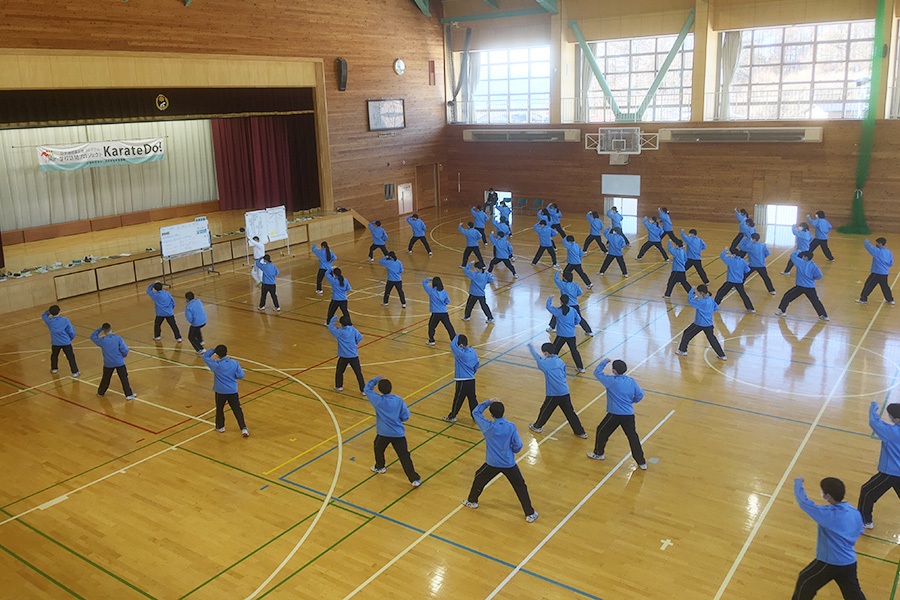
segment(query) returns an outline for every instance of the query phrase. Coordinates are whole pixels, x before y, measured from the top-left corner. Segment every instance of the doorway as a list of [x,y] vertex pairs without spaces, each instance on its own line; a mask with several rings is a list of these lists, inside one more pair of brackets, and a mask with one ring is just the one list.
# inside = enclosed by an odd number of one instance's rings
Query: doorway
[[416,210],[437,206],[437,200],[439,193],[439,188],[438,167],[437,163],[421,165],[416,166],[416,183],[415,206]]
[[398,193],[398,201],[399,215],[407,214],[413,212],[413,187],[411,182],[397,185]]

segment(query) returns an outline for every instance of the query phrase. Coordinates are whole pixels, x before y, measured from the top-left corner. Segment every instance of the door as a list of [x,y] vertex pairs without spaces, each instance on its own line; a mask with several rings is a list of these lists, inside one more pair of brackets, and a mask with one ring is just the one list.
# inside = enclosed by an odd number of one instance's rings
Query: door
[[434,162],[433,164],[419,165],[416,168],[416,203],[415,210],[421,210],[425,208],[433,207],[437,205],[437,199],[439,191],[438,180],[438,165]]
[[398,184],[398,200],[399,214],[407,214],[413,212],[413,192],[412,183]]

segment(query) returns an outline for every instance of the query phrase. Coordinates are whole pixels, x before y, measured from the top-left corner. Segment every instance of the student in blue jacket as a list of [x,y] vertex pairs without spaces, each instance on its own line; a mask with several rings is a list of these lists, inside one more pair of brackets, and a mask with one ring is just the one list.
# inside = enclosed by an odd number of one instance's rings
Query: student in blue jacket
[[618,228],[619,232],[625,242],[625,246],[630,246],[630,242],[623,232],[622,227],[624,217],[619,212],[617,207],[613,206],[605,213],[610,220],[610,227],[606,231]]
[[513,248],[504,232],[498,230],[496,238],[492,231],[489,238],[494,248],[494,258],[492,259],[488,268],[488,273],[492,273],[494,266],[502,262],[512,273],[514,279],[518,277],[515,268],[510,260],[513,255]]
[[155,282],[149,285],[146,291],[148,295],[155,304],[155,315],[153,334],[153,339],[157,341],[161,339],[161,325],[164,320],[168,323],[178,343],[182,342],[182,338],[174,316],[175,301],[171,294],[167,291],[163,289],[163,284],[159,282]]
[[709,280],[705,271],[702,265],[702,259],[701,252],[707,248],[703,239],[699,237],[696,229],[691,229],[686,236],[684,229],[681,229],[681,237],[685,247],[686,256],[685,269],[685,274],[690,268],[694,268],[704,284],[709,284]]
[[752,239],[752,235],[757,233],[754,220],[748,217],[739,223],[739,230],[743,236],[741,242],[738,243],[736,247],[729,247],[729,252],[741,258],[745,257],[746,253],[740,249],[740,244],[744,241]]
[[531,264],[536,266],[545,251],[548,252],[551,258],[553,267],[558,267],[556,253],[552,238],[556,235],[556,231],[549,227],[546,220],[542,219],[532,227],[537,232],[539,239],[539,247]]
[[238,392],[238,380],[243,378],[245,374],[240,365],[236,360],[227,357],[227,346],[219,344],[213,349],[206,351],[203,355],[203,360],[214,375],[214,387],[216,411],[215,416],[215,427],[217,432],[221,433],[225,432],[224,407],[226,403],[230,406],[244,437],[249,437],[249,432],[244,419]]
[[574,236],[568,235],[561,241],[567,250],[566,265],[564,270],[564,274],[571,274],[573,271],[579,274],[586,286],[590,289],[592,288],[592,283],[584,271],[582,266],[583,252],[582,248],[575,242]]
[[661,240],[663,233],[663,227],[659,225],[657,217],[653,216],[649,218],[645,215],[643,219],[643,224],[648,233],[648,241],[643,244],[635,260],[642,260],[643,255],[652,247],[656,247],[665,261],[669,261],[669,258],[662,245]]
[[350,318],[348,307],[348,292],[353,289],[348,280],[343,277],[341,268],[337,268],[326,274],[326,278],[331,286],[332,290],[331,301],[329,305],[325,323],[327,325],[335,314],[339,308],[344,316]]
[[695,318],[693,323],[686,328],[675,354],[686,356],[688,344],[695,336],[701,332],[705,334],[711,346],[720,360],[728,360],[714,333],[713,324],[713,314],[720,308],[711,296],[706,285],[700,285],[690,291],[688,297],[688,303],[695,308]]
[[567,236],[561,225],[561,212],[556,203],[551,203],[546,206],[546,211],[549,218],[548,222],[551,228],[552,228],[558,232],[562,240]]
[[603,231],[608,243],[608,253],[600,269],[597,274],[603,276],[613,260],[616,260],[622,274],[625,278],[629,277],[626,264],[623,257],[623,248],[628,245],[624,236],[621,232],[621,229],[617,227],[610,227]]
[[260,300],[258,310],[263,311],[266,307],[266,298],[270,294],[276,311],[280,311],[280,307],[276,292],[276,278],[280,271],[271,261],[271,255],[267,254],[262,258],[257,260],[256,264],[262,273],[262,284]]
[[749,277],[753,272],[757,272],[771,295],[776,295],[774,287],[767,271],[766,263],[766,259],[770,254],[768,247],[763,243],[759,241],[761,236],[757,233],[753,233],[749,239],[743,239],[739,244],[740,249],[748,258],[749,271],[744,278]]
[[[473,412],[473,417],[484,435],[486,454],[485,462],[476,471],[473,483],[467,499],[462,502],[465,507],[478,509],[478,500],[485,486],[497,475],[502,473],[512,485],[526,516],[526,522],[533,523],[538,517],[538,512],[533,508],[525,482],[514,456],[524,447],[515,425],[504,418],[505,408],[498,398],[493,398],[478,405]],[[486,409],[490,411],[493,421],[486,418],[483,414]]]
[[195,297],[194,293],[189,291],[184,295],[187,302],[185,309],[185,317],[189,324],[189,328],[188,339],[194,349],[198,354],[202,354],[204,350],[204,345],[202,329],[207,323],[207,316],[201,300]]
[[528,347],[535,360],[538,368],[543,372],[545,380],[545,398],[536,420],[528,426],[530,430],[537,433],[541,433],[542,429],[557,407],[561,408],[575,435],[584,439],[588,437],[572,404],[567,380],[566,365],[556,354],[553,343],[543,343],[539,354],[529,342]]
[[407,253],[411,254],[413,250],[413,246],[417,241],[421,242],[430,256],[432,255],[432,251],[425,235],[427,225],[419,218],[418,214],[414,214],[406,219],[412,230],[412,236],[409,242]]
[[490,218],[486,211],[487,209],[487,204],[485,210],[480,206],[471,207],[470,212],[473,216],[474,221],[473,226],[480,235],[480,238],[486,247],[488,244],[485,229],[486,224]]
[[58,373],[58,359],[60,351],[63,351],[68,361],[73,378],[81,375],[78,369],[72,344],[76,336],[75,331],[70,321],[65,317],[60,316],[60,306],[54,304],[40,316],[49,329],[51,337],[51,355],[50,359],[51,373]]
[[408,479],[413,487],[418,487],[421,483],[421,479],[415,468],[408,448],[408,444],[405,434],[404,422],[409,420],[411,415],[405,402],[400,396],[392,393],[392,383],[380,374],[366,383],[364,390],[364,394],[375,410],[376,424],[376,434],[374,442],[374,450],[375,464],[369,469],[376,474],[385,474],[386,468],[385,451],[388,445],[392,446]]
[[663,236],[669,236],[671,241],[678,241],[678,239],[674,234],[672,220],[669,211],[666,207],[659,207],[658,212],[659,222],[663,229]]
[[447,307],[450,302],[449,296],[445,290],[440,276],[434,278],[426,278],[422,284],[425,291],[429,298],[429,307],[431,314],[428,326],[428,345],[435,345],[434,336],[438,322],[443,324],[452,341],[456,334],[453,326],[449,318]]
[[491,311],[486,301],[486,287],[495,281],[491,274],[487,272],[484,264],[480,262],[468,265],[464,272],[466,276],[470,279],[469,295],[465,307],[463,321],[469,321],[476,302],[479,303],[486,317],[488,324],[493,323],[494,319]]
[[821,247],[826,258],[829,262],[834,262],[834,258],[829,248],[828,243],[829,232],[833,229],[829,221],[825,217],[825,212],[820,210],[816,212],[816,218],[807,215],[808,220],[815,230],[814,237],[810,244],[809,251],[814,253],[817,247]]
[[[803,222],[798,225],[792,225],[792,233],[795,237],[796,241],[796,252],[808,252],[812,241],[812,235],[809,231],[809,227],[807,223]],[[791,270],[795,264],[790,257],[785,268],[781,275],[789,275]]]
[[553,342],[554,348],[554,353],[558,354],[563,345],[568,345],[577,371],[581,373],[585,372],[581,356],[578,350],[575,335],[575,327],[582,319],[580,313],[569,306],[569,298],[563,294],[560,298],[560,307],[552,306],[552,295],[548,298],[545,305],[548,312],[556,318],[556,338]]
[[509,205],[508,201],[504,200],[497,206],[497,210],[500,214],[501,220],[505,219],[508,224],[512,213],[512,209]]
[[320,248],[314,243],[311,249],[313,253],[319,259],[319,266],[316,279],[316,294],[323,294],[322,283],[326,273],[334,269],[333,264],[338,257],[330,250],[328,243],[323,241]]
[[888,280],[889,269],[893,264],[892,252],[886,248],[886,238],[878,237],[874,246],[866,239],[863,246],[872,257],[871,272],[864,284],[860,297],[855,301],[861,304],[866,304],[869,296],[874,289],[876,285],[880,285],[885,301],[892,305],[896,304]]
[[738,246],[741,240],[745,239],[744,230],[744,225],[749,217],[747,210],[743,208],[740,209],[736,208],[734,210],[735,216],[739,224],[739,231],[728,248],[733,254],[737,254],[740,250]]
[[714,299],[716,304],[720,306],[726,295],[732,288],[736,290],[743,302],[746,310],[750,313],[756,312],[752,303],[744,287],[744,282],[750,271],[750,268],[745,260],[737,256],[730,254],[726,247],[720,254],[720,258],[727,267],[726,280],[718,290]]
[[[568,297],[568,304],[570,308],[575,310],[579,314],[580,320],[579,324],[588,336],[594,335],[590,326],[581,313],[578,301],[579,296],[584,293],[578,284],[573,281],[572,273],[563,273],[561,277],[559,270],[554,273],[554,282],[557,286],[562,296]],[[553,315],[547,329],[548,332],[555,332],[557,320]]]
[[482,238],[484,234],[484,230],[478,231],[475,227],[473,222],[468,222],[465,229],[461,222],[458,226],[459,231],[463,234],[466,239],[466,245],[462,259],[461,268],[465,268],[470,254],[474,254],[479,262],[484,262],[479,246],[479,242]]
[[676,239],[674,247],[671,240],[667,240],[667,245],[672,257],[672,264],[671,271],[663,298],[669,299],[676,284],[680,284],[684,288],[685,292],[690,292],[691,288],[686,278],[686,252],[683,248],[684,244],[681,240]]
[[815,286],[815,281],[821,279],[823,275],[820,269],[812,260],[812,253],[808,251],[795,251],[791,256],[791,261],[797,268],[795,279],[795,286],[788,290],[783,297],[776,312],[778,316],[785,316],[788,305],[801,295],[806,295],[821,320],[825,321],[829,320],[827,312],[818,296]]
[[111,333],[111,327],[109,323],[103,323],[101,327],[94,331],[90,337],[91,341],[101,349],[103,360],[102,378],[96,394],[101,397],[105,395],[110,383],[113,371],[117,373],[123,388],[126,400],[133,400],[137,396],[131,388],[124,360],[130,351],[121,336]]
[[603,241],[602,236],[604,229],[604,224],[597,211],[590,211],[586,213],[586,218],[590,225],[590,232],[583,245],[583,251],[587,251],[592,242],[596,242],[597,244],[604,253],[609,252]]
[[597,427],[594,450],[586,455],[593,460],[604,460],[606,443],[611,435],[620,426],[628,439],[633,458],[642,470],[648,470],[639,436],[636,430],[633,404],[640,402],[644,396],[644,392],[632,377],[625,375],[628,365],[622,360],[612,361],[612,375],[607,375],[604,370],[611,360],[604,358],[595,368],[594,377],[603,384],[607,392],[607,414]]
[[862,515],[863,522],[866,529],[874,529],[873,514],[874,504],[891,488],[900,497],[900,404],[891,404],[886,407],[889,423],[883,421],[879,412],[879,404],[874,401],[870,404],[869,423],[875,435],[881,442],[880,455],[876,474],[872,477],[860,489],[858,509]]
[[480,366],[480,362],[475,349],[468,346],[468,339],[466,335],[456,334],[450,344],[451,351],[454,357],[455,365],[454,377],[455,381],[455,390],[450,413],[442,419],[452,423],[457,421],[457,416],[462,407],[463,401],[467,399],[470,412],[474,410],[477,404],[475,374]]
[[374,262],[373,254],[375,249],[380,249],[385,257],[388,253],[386,246],[388,235],[381,225],[381,222],[377,220],[369,223],[368,227],[372,236],[372,243],[370,246],[368,260],[370,262]]
[[829,476],[820,481],[821,493],[827,505],[819,505],[808,498],[803,487],[804,479],[800,476],[794,480],[794,490],[797,503],[817,524],[816,558],[799,573],[792,600],[812,600],[820,589],[832,581],[836,581],[845,600],[866,600],[860,587],[857,574],[857,560],[854,545],[863,531],[863,522],[858,510],[844,500],[845,486],[841,480]]
[[358,345],[363,339],[362,334],[353,326],[350,318],[346,315],[342,315],[339,322],[341,327],[336,327],[337,316],[332,317],[328,325],[331,335],[336,338],[338,346],[338,358],[336,366],[334,390],[343,392],[343,379],[347,366],[351,367],[356,376],[360,392],[365,396],[364,388],[365,383],[358,354]]
[[402,284],[401,274],[404,272],[402,262],[398,260],[394,252],[390,251],[387,256],[380,258],[379,263],[387,269],[387,277],[385,290],[384,292],[382,305],[386,307],[389,303],[389,298],[390,292],[393,288],[397,289],[402,308],[406,308],[406,302]]

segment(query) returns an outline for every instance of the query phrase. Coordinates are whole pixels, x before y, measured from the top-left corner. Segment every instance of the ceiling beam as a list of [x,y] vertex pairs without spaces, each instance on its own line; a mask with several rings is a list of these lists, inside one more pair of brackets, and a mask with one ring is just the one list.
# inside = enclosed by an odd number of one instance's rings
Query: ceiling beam
[[536,0],[537,4],[543,8],[547,13],[554,14],[558,14],[557,4],[557,0]]
[[413,0],[422,13],[427,17],[431,17],[429,4],[429,0]]
[[483,0],[485,3],[489,5],[495,9],[499,9],[500,8],[498,2],[498,0]]

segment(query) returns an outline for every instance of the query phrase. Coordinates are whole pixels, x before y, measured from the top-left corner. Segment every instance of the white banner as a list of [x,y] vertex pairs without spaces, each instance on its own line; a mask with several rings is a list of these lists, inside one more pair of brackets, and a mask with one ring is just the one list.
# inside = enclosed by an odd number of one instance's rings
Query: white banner
[[163,137],[145,140],[89,142],[77,145],[53,147],[45,146],[37,146],[38,161],[41,171],[73,170],[88,168],[160,161],[165,158]]

